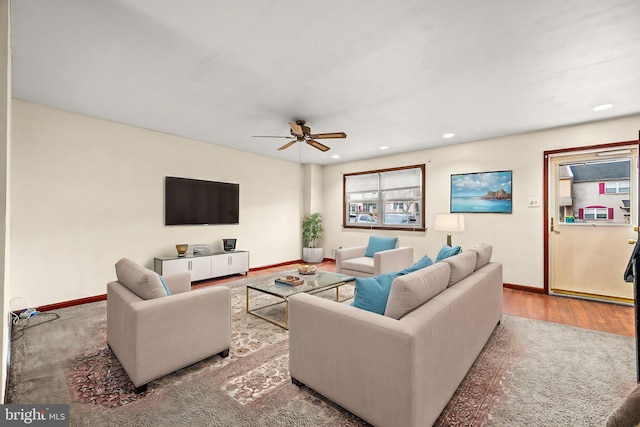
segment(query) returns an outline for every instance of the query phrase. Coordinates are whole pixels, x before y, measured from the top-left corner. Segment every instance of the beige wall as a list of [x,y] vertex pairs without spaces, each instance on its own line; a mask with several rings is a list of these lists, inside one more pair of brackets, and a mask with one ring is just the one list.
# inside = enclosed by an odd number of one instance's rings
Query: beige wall
[[8,317],[10,292],[9,287],[9,261],[10,257],[9,242],[10,235],[9,230],[9,209],[10,205],[9,186],[10,120],[11,80],[10,27],[10,4],[8,0],[1,0],[0,5],[0,83],[0,133],[0,304],[2,311],[0,323],[2,342],[0,376],[0,401],[4,403],[6,384],[10,321]]
[[[331,256],[333,249],[367,243],[368,231],[342,230],[342,173],[425,163],[427,171],[426,226],[432,228],[436,214],[449,211],[449,180],[452,173],[513,169],[513,214],[465,214],[466,231],[453,236],[453,243],[468,247],[480,241],[494,244],[494,257],[505,263],[505,283],[542,288],[543,242],[543,208],[528,208],[528,198],[543,196],[543,150],[637,139],[640,116],[500,138],[326,167],[306,166],[281,161],[14,100],[12,124],[12,148],[11,309],[41,305],[101,294],[107,281],[114,278],[113,263],[124,255],[151,268],[153,256],[173,254],[175,242],[218,244],[223,237],[238,237],[238,248],[251,251],[251,268],[300,259],[300,220],[307,209],[318,210],[325,216],[324,256]],[[164,175],[172,175],[235,182],[241,184],[241,222],[240,226],[165,227],[162,222],[162,183]],[[380,231],[380,235],[399,235],[401,244],[414,247],[416,259],[427,253],[433,258],[446,239],[444,233],[430,231],[420,233]]]
[[453,234],[453,244],[461,244],[463,249],[479,242],[491,243],[494,247],[494,259],[504,262],[504,282],[512,284],[543,288],[543,211],[541,207],[528,208],[528,198],[533,197],[543,198],[543,151],[571,147],[632,140],[637,140],[640,127],[640,115],[620,119],[505,137],[343,164],[324,168],[325,235],[324,240],[325,253],[330,254],[333,249],[366,244],[370,232],[366,230],[343,230],[341,226],[342,216],[342,174],[376,169],[426,163],[426,218],[427,232],[409,232],[377,231],[377,235],[398,235],[402,246],[413,246],[416,260],[426,254],[434,259],[440,247],[446,242],[446,233],[432,231],[436,213],[449,213],[450,175],[457,173],[503,170],[513,170],[513,214],[465,214],[465,232]]
[[[11,202],[11,310],[105,294],[107,282],[115,278],[114,263],[123,256],[151,268],[155,256],[174,255],[176,243],[207,244],[214,250],[222,250],[221,238],[238,238],[238,249],[250,251],[250,268],[300,259],[301,237],[303,168],[299,164],[287,162],[80,115],[14,99],[12,106]],[[166,175],[240,183],[240,225],[167,227],[163,225],[164,179]]]

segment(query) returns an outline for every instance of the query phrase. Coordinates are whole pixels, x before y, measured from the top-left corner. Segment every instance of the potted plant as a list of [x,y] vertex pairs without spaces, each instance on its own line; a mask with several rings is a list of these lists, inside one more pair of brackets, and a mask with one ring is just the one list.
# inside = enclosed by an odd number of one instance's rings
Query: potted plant
[[314,213],[303,220],[302,224],[303,240],[304,244],[303,251],[303,262],[318,263],[323,261],[324,257],[324,252],[323,248],[317,248],[316,245],[317,241],[322,237],[324,231],[323,224],[323,219],[320,213]]

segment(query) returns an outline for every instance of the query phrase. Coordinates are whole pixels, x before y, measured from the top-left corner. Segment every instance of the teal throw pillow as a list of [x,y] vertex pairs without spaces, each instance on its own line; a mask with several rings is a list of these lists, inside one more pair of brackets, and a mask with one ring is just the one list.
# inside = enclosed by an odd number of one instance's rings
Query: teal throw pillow
[[426,255],[411,266],[404,269],[399,273],[403,274],[408,274],[429,266],[433,264],[433,261]]
[[390,273],[368,278],[364,278],[356,277],[355,282],[355,293],[354,300],[352,304],[355,307],[383,315],[386,309],[387,301],[389,297],[392,281],[401,273]]
[[444,245],[439,252],[436,258],[436,262],[438,262],[444,259],[458,254],[462,252],[461,248],[459,245],[451,247],[447,245]]
[[165,290],[167,296],[170,296],[171,294],[171,293],[164,279],[160,274],[159,276],[160,280]]
[[386,250],[395,249],[398,239],[397,237],[386,237],[370,236],[368,245],[365,254],[366,257],[373,257],[376,252],[384,251]]

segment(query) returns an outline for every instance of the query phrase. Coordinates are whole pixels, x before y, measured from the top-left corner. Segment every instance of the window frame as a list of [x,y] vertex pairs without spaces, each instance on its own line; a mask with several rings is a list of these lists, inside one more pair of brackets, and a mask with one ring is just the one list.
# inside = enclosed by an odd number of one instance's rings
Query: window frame
[[[389,230],[414,231],[426,231],[425,220],[426,192],[425,182],[426,183],[425,164],[414,165],[399,167],[380,169],[343,174],[343,185],[342,194],[343,198],[342,219],[342,223],[343,229],[366,229]],[[361,225],[356,225],[348,221],[349,217],[347,210],[349,209],[347,197],[347,180],[351,177],[362,175],[370,175],[411,169],[420,169],[420,211],[418,215],[420,219],[419,226],[395,226],[382,224],[385,215],[383,194],[385,193],[378,188],[376,192],[372,192],[376,194],[375,202],[370,199],[365,200],[366,203],[377,203],[378,209],[378,223],[374,224],[368,223]],[[399,203],[393,201],[389,203]]]

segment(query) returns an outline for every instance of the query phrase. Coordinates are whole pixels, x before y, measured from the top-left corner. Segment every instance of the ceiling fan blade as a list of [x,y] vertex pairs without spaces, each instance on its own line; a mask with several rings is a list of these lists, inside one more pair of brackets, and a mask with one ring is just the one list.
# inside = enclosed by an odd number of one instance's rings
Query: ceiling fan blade
[[289,123],[289,125],[293,134],[297,136],[303,136],[303,131],[302,127],[298,124],[294,123]]
[[269,138],[283,138],[290,139],[293,137],[291,136],[278,136],[262,135],[259,135],[255,136],[250,136],[252,137]]
[[331,133],[327,133],[315,134],[310,135],[311,138],[316,139],[338,138],[346,138],[346,133],[342,132],[335,132]]
[[279,148],[277,149],[279,150],[283,150],[289,147],[295,143],[296,141],[297,143],[297,139],[295,139],[291,141]]
[[306,143],[321,151],[325,152],[331,149],[327,146],[316,141],[312,139],[311,140],[307,140]]

